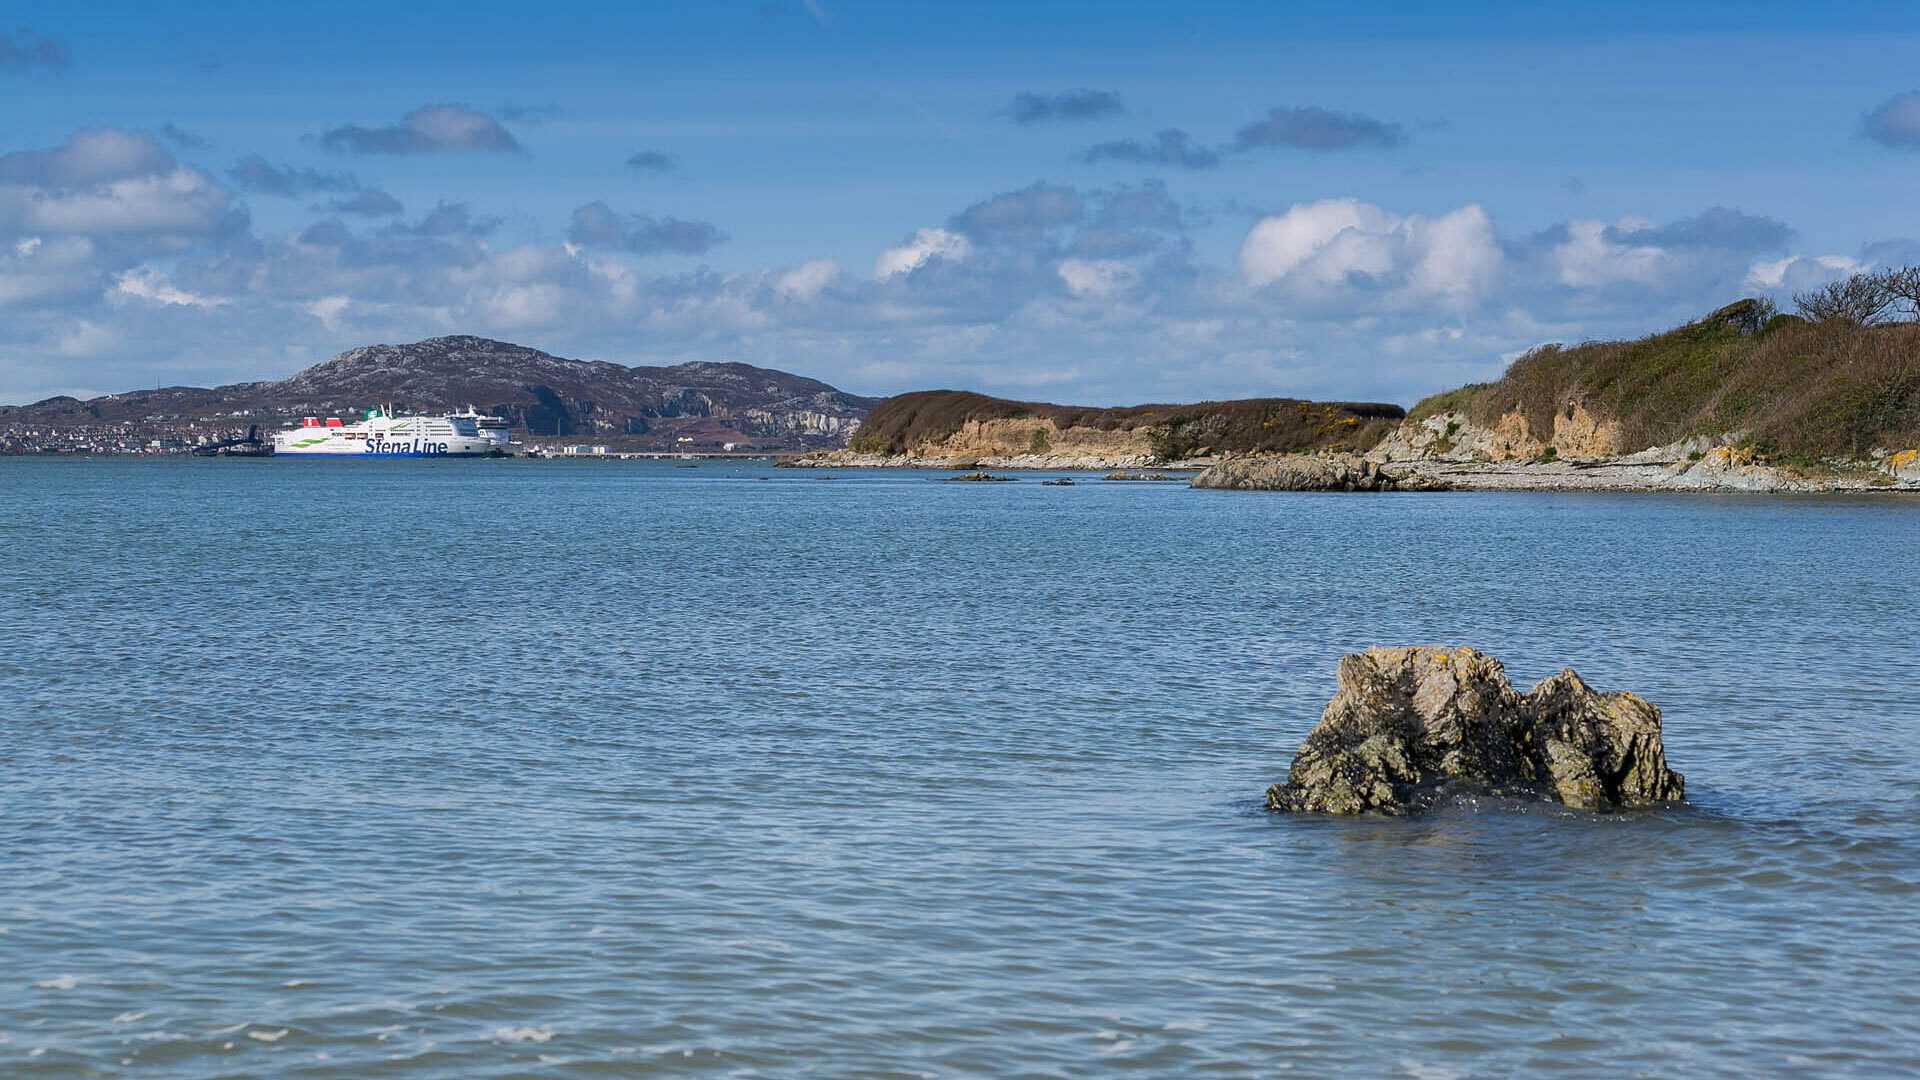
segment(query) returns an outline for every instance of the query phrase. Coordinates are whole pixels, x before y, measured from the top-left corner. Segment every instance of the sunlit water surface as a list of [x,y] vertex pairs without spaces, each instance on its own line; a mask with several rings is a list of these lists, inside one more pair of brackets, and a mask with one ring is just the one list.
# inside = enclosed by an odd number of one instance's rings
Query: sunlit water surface
[[[938,484],[919,474],[786,472],[749,464],[1,461],[0,479],[0,1076],[1007,1075],[1883,1075],[1920,1070],[1920,501],[1551,495],[1247,495],[1160,484]],[[1479,644],[1525,686],[1571,662],[1598,688],[1632,688],[1664,707],[1669,761],[1687,775],[1688,804],[1655,812],[1593,816],[1540,805],[1458,803],[1419,821],[1271,817],[1259,801],[1319,714],[1344,651],[1412,641]]]

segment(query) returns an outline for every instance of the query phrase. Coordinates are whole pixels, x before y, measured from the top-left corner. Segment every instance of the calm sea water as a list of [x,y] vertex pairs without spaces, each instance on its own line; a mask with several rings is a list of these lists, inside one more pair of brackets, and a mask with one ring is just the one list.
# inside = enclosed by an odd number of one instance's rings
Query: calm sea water
[[[935,484],[918,474],[850,473],[837,480],[750,464],[14,461],[0,462],[0,1068],[7,1077],[1274,1075],[1883,1075],[1920,1070],[1920,501],[1573,495],[1249,495],[1153,484]],[[1479,644],[1525,685],[1570,662],[1598,688],[1632,688],[1664,707],[1669,761],[1687,775],[1689,804],[1655,812],[1593,816],[1535,804],[1462,803],[1415,821],[1276,818],[1259,803],[1324,705],[1342,652],[1412,641]]]

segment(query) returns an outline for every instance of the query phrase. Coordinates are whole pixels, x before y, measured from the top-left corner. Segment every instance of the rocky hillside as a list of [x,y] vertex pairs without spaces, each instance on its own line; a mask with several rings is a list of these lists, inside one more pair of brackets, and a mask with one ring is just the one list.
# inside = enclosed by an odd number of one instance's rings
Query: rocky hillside
[[1500,380],[1438,394],[1415,405],[1406,424],[1374,452],[1385,458],[1445,457],[1484,460],[1620,456],[1666,446],[1698,456],[1723,443],[1756,457],[1785,463],[1877,459],[1920,445],[1920,324],[1860,325],[1837,318],[1813,324],[1792,315],[1775,315],[1764,301],[1742,300],[1685,326],[1631,341],[1542,346],[1517,359]]
[[531,435],[611,439],[631,444],[671,444],[683,434],[701,441],[748,441],[778,447],[840,446],[878,400],[844,393],[816,380],[744,364],[695,362],[668,367],[628,367],[609,362],[565,359],[519,345],[470,336],[450,336],[402,345],[378,345],[350,350],[283,380],[204,388],[178,387],[111,395],[85,402],[61,397],[26,406],[0,408],[0,424],[113,424],[244,415],[268,422],[304,415],[349,415],[373,406],[418,411],[458,409],[468,405],[510,419]]
[[884,400],[876,406],[849,445],[856,453],[934,457],[1046,455],[1057,458],[1177,460],[1225,453],[1283,452],[1329,448],[1363,449],[1374,444],[1401,421],[1405,410],[1390,404],[1306,401],[1282,398],[1104,408],[1012,401],[969,392],[940,390],[909,393]]

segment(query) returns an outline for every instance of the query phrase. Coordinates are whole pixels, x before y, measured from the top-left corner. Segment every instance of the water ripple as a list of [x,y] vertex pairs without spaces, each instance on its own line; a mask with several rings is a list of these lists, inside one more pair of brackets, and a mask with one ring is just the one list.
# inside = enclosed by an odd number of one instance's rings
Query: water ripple
[[[0,461],[0,551],[0,1064],[4,1076],[602,1076],[1307,1075],[1886,1075],[1920,1071],[1920,924],[1910,914],[1920,891],[1920,661],[1911,648],[1920,579],[1887,569],[1920,541],[1920,504],[1873,500],[1578,496],[1251,497],[1157,485],[938,485],[912,475],[861,474],[827,486],[752,465],[691,471],[585,463],[331,464]],[[1324,704],[1341,651],[1408,640],[1479,643],[1526,683],[1571,662],[1599,687],[1631,687],[1660,704],[1690,803],[1647,813],[1597,814],[1465,794],[1412,822],[1272,817],[1258,802]]]

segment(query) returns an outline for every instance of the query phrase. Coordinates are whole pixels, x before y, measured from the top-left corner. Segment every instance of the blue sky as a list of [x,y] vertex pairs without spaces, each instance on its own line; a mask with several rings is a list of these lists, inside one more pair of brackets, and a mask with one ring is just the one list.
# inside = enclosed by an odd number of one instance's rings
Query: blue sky
[[1274,394],[1401,400],[1494,374],[1530,345],[1658,329],[1750,292],[1780,296],[1858,267],[1920,256],[1912,193],[1920,160],[1920,95],[1906,5],[1035,3],[967,5],[843,0],[708,3],[211,5],[13,4],[0,51],[0,401],[282,376],[350,346],[465,331],[625,364],[732,358],[803,372],[867,394],[937,386],[1095,403]]

